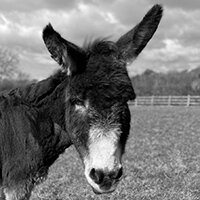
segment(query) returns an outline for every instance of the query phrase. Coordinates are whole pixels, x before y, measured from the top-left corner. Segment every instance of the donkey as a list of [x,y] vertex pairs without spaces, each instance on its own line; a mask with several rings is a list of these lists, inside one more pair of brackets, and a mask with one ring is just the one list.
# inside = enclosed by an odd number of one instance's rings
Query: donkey
[[131,117],[127,102],[136,98],[136,96],[126,69],[126,65],[134,60],[144,48],[155,32],[161,19],[163,10],[160,5],[155,5],[149,11],[142,20],[142,21],[127,33],[119,38],[118,42],[112,42],[101,38],[82,48],[62,38],[60,34],[56,32],[49,23],[43,30],[43,40],[52,57],[63,68],[47,79],[31,85],[15,89],[5,94],[0,97],[0,175],[1,199],[12,200],[28,200],[35,185],[43,181],[47,176],[49,168],[63,151],[72,144],[73,144],[78,152],[83,163],[85,176],[93,191],[98,194],[109,193],[114,191],[123,174],[122,161],[122,156],[125,150],[125,146],[129,133]]

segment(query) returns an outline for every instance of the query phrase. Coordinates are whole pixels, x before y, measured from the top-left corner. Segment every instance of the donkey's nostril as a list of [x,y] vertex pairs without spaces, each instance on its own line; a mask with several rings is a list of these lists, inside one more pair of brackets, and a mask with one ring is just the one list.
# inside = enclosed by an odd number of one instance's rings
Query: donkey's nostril
[[90,172],[90,174],[89,174],[92,179],[95,183],[99,184],[103,181],[104,177],[104,174],[102,170],[95,170],[93,167],[92,170]]
[[117,179],[121,178],[121,177],[123,173],[123,168],[121,167],[118,171],[116,178]]
[[109,174],[109,177],[113,179],[120,179],[121,175],[122,177],[123,172],[123,168],[122,167],[118,169],[119,170],[114,171]]

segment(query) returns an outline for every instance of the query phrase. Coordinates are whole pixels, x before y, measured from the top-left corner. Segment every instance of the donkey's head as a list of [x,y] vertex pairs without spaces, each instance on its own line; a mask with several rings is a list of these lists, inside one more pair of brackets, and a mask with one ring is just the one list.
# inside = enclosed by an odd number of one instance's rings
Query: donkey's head
[[72,141],[79,153],[84,164],[85,175],[89,183],[96,193],[104,193],[114,191],[123,173],[121,159],[129,133],[130,125],[130,114],[127,102],[135,98],[135,94],[126,69],[126,64],[134,60],[144,48],[155,32],[162,16],[162,7],[156,4],[145,16],[142,21],[131,30],[120,38],[117,42],[112,42],[104,40],[98,40],[91,44],[86,48],[80,48],[68,41],[64,39],[54,30],[50,24],[46,26],[43,32],[43,39],[51,55],[62,67],[66,72],[66,76],[68,76],[69,82],[66,86],[65,93],[65,123],[66,129],[69,134]]

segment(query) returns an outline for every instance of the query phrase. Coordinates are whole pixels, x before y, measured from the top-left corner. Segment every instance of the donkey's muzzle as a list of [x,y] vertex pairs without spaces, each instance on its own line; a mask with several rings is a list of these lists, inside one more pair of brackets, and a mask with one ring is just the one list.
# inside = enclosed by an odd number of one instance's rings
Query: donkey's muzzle
[[[93,167],[89,174],[91,179],[97,184],[99,185],[99,187],[102,191],[102,193],[107,192],[112,192],[111,189],[113,186],[114,185],[118,182],[121,177],[123,173],[123,171],[122,167],[119,168],[112,171],[105,171],[98,169],[94,169]],[[95,191],[93,191],[96,193],[99,193]]]

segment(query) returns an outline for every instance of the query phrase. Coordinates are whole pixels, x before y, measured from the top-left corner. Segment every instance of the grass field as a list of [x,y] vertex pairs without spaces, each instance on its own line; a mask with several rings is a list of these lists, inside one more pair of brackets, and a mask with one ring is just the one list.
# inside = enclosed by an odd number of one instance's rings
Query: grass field
[[32,196],[32,200],[84,200],[82,199],[90,200],[94,199],[96,200],[105,199],[118,200],[183,200],[200,200],[200,108],[170,107],[131,107],[132,117],[132,126],[131,131],[123,161],[124,161],[125,175],[115,192],[109,195],[102,195],[98,196],[93,193],[84,176],[82,165],[77,153],[73,147],[66,150],[65,154],[61,155],[57,162],[50,168],[48,179],[42,184],[35,189]]

